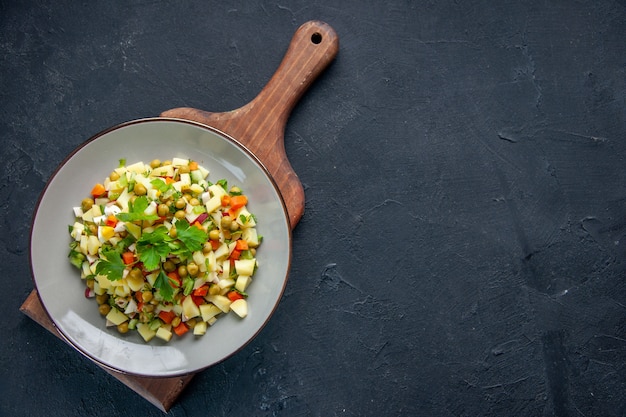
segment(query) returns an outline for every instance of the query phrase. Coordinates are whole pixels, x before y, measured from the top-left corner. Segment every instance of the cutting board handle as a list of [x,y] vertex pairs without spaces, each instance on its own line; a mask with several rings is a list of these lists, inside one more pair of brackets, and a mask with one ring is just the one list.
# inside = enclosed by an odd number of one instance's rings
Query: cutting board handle
[[337,34],[328,24],[320,21],[309,21],[298,28],[279,67],[259,94],[249,103],[237,109],[227,112],[215,113],[187,107],[173,109],[163,112],[160,116],[193,120],[213,127],[234,138],[256,155],[269,171],[277,185],[286,204],[292,229],[296,225],[304,213],[305,199],[303,187],[287,157],[284,145],[284,131],[289,115],[298,101],[317,77],[332,61],[338,52],[339,42]]

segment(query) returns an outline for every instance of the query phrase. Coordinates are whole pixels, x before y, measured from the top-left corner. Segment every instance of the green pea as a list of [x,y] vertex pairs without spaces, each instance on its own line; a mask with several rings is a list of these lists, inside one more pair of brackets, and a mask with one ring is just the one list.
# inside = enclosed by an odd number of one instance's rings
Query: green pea
[[158,216],[163,217],[167,216],[168,215],[170,211],[168,205],[164,204],[159,204],[157,207],[157,212]]
[[142,196],[146,194],[147,193],[147,189],[146,188],[143,184],[139,183],[136,183],[133,189],[135,195]]
[[124,322],[117,326],[117,330],[121,333],[124,334],[128,332],[129,330],[128,322]]
[[197,264],[193,262],[191,262],[187,264],[187,271],[190,276],[194,277],[198,274],[199,270],[199,268]]
[[209,239],[212,240],[216,241],[219,240],[220,234],[218,229],[214,229],[209,232]]
[[95,203],[93,199],[91,198],[84,198],[81,203],[81,207],[83,211],[87,211],[92,208]]
[[110,312],[111,308],[111,306],[107,304],[102,304],[97,308],[99,309],[99,313],[103,316],[105,316]]

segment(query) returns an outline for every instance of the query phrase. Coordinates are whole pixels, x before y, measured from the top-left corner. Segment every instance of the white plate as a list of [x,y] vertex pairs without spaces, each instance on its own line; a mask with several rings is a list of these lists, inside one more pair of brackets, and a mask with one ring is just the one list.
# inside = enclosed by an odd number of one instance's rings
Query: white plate
[[[193,373],[217,363],[237,352],[255,337],[270,318],[282,295],[287,281],[291,258],[291,231],[285,206],[276,185],[263,165],[247,150],[236,141],[206,126],[184,120],[154,118],[132,121],[115,127],[94,136],[77,149],[64,161],[51,178],[41,196],[34,217],[31,233],[31,265],[34,281],[44,308],[67,341],[79,351],[99,364],[121,372],[152,377],[166,377]],[[240,186],[249,197],[249,208],[258,219],[257,231],[263,236],[263,242],[257,253],[259,267],[248,290],[249,315],[243,320],[231,314],[220,317],[204,336],[196,337],[189,333],[181,338],[175,337],[168,343],[155,339],[146,344],[135,331],[122,336],[115,328],[107,328],[94,300],[84,297],[85,286],[77,269],[70,264],[68,258],[70,238],[67,227],[74,222],[72,208],[87,197],[93,185],[102,181],[123,157],[129,163],[157,159],[166,160],[174,157],[193,159],[210,170],[209,180],[214,182],[225,177],[229,184]]]

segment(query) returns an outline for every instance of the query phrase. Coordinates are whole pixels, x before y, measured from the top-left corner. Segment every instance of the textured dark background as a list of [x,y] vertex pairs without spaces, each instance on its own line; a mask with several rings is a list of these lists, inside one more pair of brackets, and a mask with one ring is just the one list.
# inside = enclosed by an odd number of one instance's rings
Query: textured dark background
[[209,1],[0,1],[0,254],[3,266],[0,311],[0,415],[160,416],[161,412],[18,311],[33,286],[28,262],[30,221],[36,201],[50,175],[67,154],[92,135],[115,124],[183,105],[221,112],[242,106],[256,95],[276,69],[296,28],[309,19],[324,20],[336,29],[341,42],[338,57],[292,112],[285,138],[288,155],[306,190],[306,213],[294,233],[292,269],[284,297],[271,321],[256,339],[234,357],[197,375],[169,413],[174,416],[553,416],[622,416],[626,414],[626,8],[624,0],[558,1]]

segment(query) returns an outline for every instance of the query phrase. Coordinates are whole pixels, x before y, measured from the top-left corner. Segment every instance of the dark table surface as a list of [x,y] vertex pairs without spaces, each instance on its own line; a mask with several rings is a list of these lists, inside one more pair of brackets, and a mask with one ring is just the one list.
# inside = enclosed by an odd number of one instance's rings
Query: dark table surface
[[291,162],[306,190],[306,211],[293,236],[293,260],[287,288],[275,314],[257,338],[236,355],[196,376],[169,413],[174,416],[396,416],[622,416],[626,414],[626,8],[625,0],[561,1],[310,1],[270,2],[137,1],[67,2],[0,1],[0,167],[0,250],[4,301],[0,305],[0,415],[159,416],[163,413],[18,311],[33,286],[29,264],[29,229],[37,199],[55,168],[76,147],[104,128],[185,105],[219,112],[239,107],[254,98],[276,69],[296,28],[312,18],[329,23],[339,33],[340,53],[294,109],[286,129],[285,146]]

